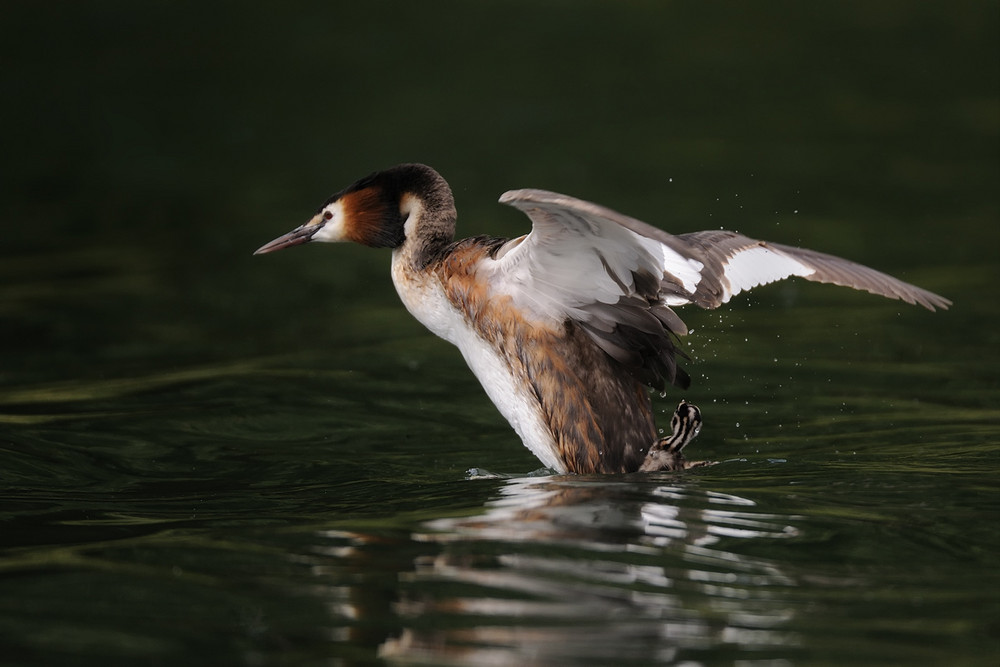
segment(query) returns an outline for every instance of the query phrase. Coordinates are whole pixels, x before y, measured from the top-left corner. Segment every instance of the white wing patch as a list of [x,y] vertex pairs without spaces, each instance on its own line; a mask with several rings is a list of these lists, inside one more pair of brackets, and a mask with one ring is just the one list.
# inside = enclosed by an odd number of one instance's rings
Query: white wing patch
[[695,259],[685,257],[664,244],[652,240],[642,239],[645,243],[654,244],[662,250],[662,265],[665,271],[671,274],[680,280],[685,290],[694,293],[701,279],[701,272],[704,267],[703,263]]
[[757,286],[774,282],[792,276],[806,277],[814,273],[814,269],[793,258],[762,245],[739,250],[723,264],[724,275],[730,286],[721,303],[726,303],[734,295]]

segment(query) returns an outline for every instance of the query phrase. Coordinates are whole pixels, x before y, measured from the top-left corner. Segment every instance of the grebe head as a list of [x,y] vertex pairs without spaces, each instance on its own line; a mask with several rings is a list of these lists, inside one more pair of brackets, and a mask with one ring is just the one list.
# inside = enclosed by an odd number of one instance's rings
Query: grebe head
[[701,414],[698,407],[685,401],[681,401],[671,419],[671,426],[672,432],[670,450],[679,452],[700,433],[702,422]]
[[676,471],[715,464],[709,461],[687,462],[682,450],[700,433],[702,422],[700,410],[696,406],[685,401],[681,401],[677,407],[671,419],[671,426],[672,432],[669,436],[659,439],[649,450],[645,459],[639,467],[639,472]]
[[450,241],[454,231],[455,210],[451,190],[443,178],[431,168],[420,164],[404,164],[365,177],[330,197],[308,222],[259,248],[254,254],[263,254],[313,241],[330,242],[350,241],[377,248],[399,248],[409,237],[443,238]]

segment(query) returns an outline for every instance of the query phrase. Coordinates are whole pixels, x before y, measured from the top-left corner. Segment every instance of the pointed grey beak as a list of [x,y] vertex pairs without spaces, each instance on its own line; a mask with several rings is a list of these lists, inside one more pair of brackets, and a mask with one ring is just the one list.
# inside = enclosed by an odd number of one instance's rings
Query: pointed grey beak
[[317,224],[320,217],[316,215],[313,219],[288,233],[275,239],[256,250],[253,255],[265,254],[285,248],[306,243],[312,240],[313,235],[322,228],[322,224]]

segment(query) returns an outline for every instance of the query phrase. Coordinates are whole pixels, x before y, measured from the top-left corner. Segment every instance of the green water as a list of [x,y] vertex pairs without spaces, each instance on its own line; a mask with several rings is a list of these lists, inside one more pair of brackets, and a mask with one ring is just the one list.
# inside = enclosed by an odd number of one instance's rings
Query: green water
[[[0,156],[0,664],[352,664],[418,661],[434,664],[886,664],[995,665],[1000,658],[1000,308],[994,293],[1000,274],[1000,5],[963,1],[732,4],[574,2],[297,4],[283,8],[232,3],[9,3],[0,26],[3,149]],[[592,199],[676,232],[719,227],[852,257],[954,299],[953,309],[940,314],[836,288],[790,282],[755,291],[717,312],[685,311],[693,386],[683,397],[701,406],[706,424],[690,455],[722,462],[681,476],[530,477],[538,464],[497,414],[456,352],[406,315],[389,282],[387,253],[355,247],[310,246],[252,258],[253,249],[304,221],[328,195],[369,171],[412,159],[433,164],[455,187],[462,233],[520,234],[528,222],[494,200],[507,188],[542,187]],[[679,394],[656,400],[665,427]],[[510,478],[470,479],[470,468],[505,473]]]

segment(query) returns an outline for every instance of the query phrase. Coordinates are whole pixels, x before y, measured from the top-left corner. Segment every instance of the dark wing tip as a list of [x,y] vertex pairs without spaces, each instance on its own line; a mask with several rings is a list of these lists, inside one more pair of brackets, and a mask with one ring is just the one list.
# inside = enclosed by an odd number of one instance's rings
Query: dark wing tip
[[775,244],[768,245],[805,262],[815,269],[815,273],[805,278],[810,281],[834,284],[864,291],[888,298],[901,300],[912,305],[919,305],[931,311],[948,309],[952,304],[949,299],[862,264],[824,253]]

